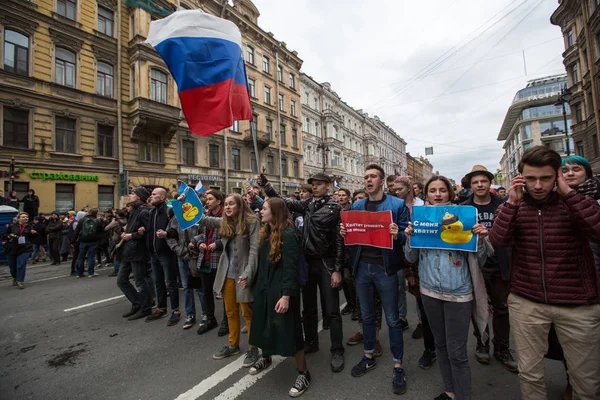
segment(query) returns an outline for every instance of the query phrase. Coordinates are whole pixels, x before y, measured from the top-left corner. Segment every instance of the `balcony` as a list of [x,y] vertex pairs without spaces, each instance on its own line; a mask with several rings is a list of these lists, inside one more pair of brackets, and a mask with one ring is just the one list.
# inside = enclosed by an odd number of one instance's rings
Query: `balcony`
[[157,102],[149,99],[138,97],[130,102],[132,123],[131,139],[137,141],[141,132],[146,131],[164,135],[164,145],[168,146],[176,132],[181,121],[181,110],[180,108]]
[[[260,131],[256,131],[257,145],[261,151],[266,148],[270,145],[271,141],[267,132]],[[245,132],[244,141],[248,146],[253,147],[253,139],[251,130],[247,129]]]

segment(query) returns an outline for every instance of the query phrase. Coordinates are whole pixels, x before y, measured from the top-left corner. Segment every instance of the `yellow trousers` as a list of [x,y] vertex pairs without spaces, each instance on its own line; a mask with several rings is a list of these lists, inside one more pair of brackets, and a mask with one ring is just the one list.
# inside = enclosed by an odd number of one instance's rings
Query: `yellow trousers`
[[[248,337],[250,336],[252,315],[252,303],[237,303],[236,292],[236,284],[234,279],[226,278],[223,289],[222,291],[229,328],[229,346],[238,347],[240,342],[240,319],[239,310],[241,306],[242,314],[245,321],[248,332]],[[249,348],[253,348],[256,346],[249,345]]]

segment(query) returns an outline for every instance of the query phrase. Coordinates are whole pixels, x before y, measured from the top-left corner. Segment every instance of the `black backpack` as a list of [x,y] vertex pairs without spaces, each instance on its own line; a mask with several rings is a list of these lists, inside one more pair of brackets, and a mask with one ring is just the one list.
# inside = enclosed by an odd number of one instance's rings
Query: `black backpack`
[[80,223],[84,224],[82,225],[80,238],[85,241],[86,240],[93,239],[97,232],[98,223],[97,219],[93,218],[85,218],[84,220],[80,222]]

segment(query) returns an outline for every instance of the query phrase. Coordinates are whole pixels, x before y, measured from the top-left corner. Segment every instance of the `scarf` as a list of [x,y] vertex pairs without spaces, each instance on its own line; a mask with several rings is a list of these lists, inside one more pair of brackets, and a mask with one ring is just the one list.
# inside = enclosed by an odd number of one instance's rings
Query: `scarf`
[[580,194],[591,197],[595,199],[599,199],[600,197],[599,186],[598,181],[594,178],[589,178],[581,184],[577,186],[576,191]]

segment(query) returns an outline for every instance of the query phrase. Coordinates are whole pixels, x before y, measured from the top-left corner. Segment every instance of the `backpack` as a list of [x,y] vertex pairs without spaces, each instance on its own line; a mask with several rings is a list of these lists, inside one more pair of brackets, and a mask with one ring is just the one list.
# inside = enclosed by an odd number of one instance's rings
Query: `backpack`
[[95,235],[97,231],[98,223],[97,219],[93,218],[85,218],[84,220],[79,223],[83,223],[81,230],[81,239],[86,240],[92,239]]

